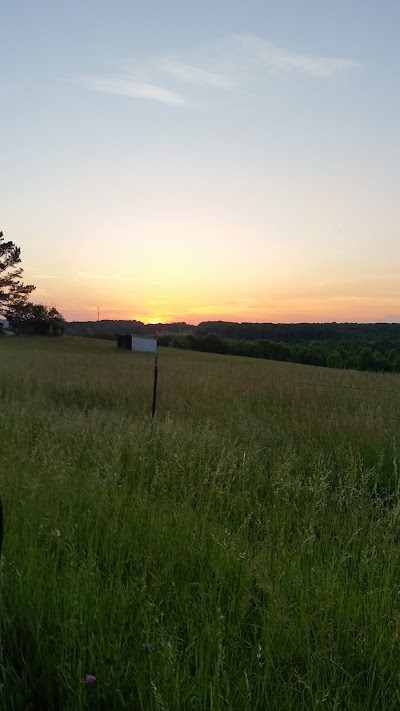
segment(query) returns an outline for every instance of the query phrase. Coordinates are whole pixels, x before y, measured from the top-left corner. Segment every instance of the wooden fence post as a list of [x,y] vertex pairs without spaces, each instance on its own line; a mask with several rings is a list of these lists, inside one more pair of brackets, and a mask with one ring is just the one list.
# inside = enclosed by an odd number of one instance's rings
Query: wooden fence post
[[0,556],[1,554],[2,545],[3,535],[3,519],[2,502],[0,497]]
[[158,372],[158,358],[156,355],[155,359],[154,376],[153,392],[152,411],[152,419],[154,419],[156,411],[157,395]]

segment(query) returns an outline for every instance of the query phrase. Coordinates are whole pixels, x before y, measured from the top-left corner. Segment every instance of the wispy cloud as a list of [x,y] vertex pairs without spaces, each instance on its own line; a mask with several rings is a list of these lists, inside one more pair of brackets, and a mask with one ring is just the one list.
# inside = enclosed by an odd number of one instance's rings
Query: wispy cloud
[[34,278],[41,279],[62,279],[65,277],[61,276],[53,275],[48,275],[32,274],[33,279]]
[[115,73],[83,76],[75,80],[82,86],[90,90],[135,99],[142,99],[176,107],[185,108],[196,104],[197,96],[194,92],[213,90],[217,92],[231,91],[268,75],[272,76],[292,74],[317,79],[328,79],[358,66],[358,62],[349,58],[319,56],[311,53],[304,53],[282,47],[255,35],[237,35],[222,39],[218,44],[193,51],[184,56],[178,54],[154,57],[126,59]]
[[284,73],[295,72],[313,77],[329,77],[356,66],[357,62],[352,59],[342,58],[331,58],[323,56],[317,56],[295,52],[278,46],[255,36],[238,36],[234,38],[234,43],[242,53],[265,69],[271,71]]
[[114,75],[88,76],[79,78],[79,83],[89,89],[100,92],[113,94],[124,97],[149,100],[161,103],[184,107],[188,105],[187,100],[176,92],[148,82],[140,81],[128,75],[116,74]]
[[159,62],[159,69],[164,73],[179,80],[190,84],[218,88],[228,89],[234,86],[234,81],[229,77],[222,74],[211,71],[198,66],[194,66],[178,60],[164,59]]
[[168,283],[152,280],[146,280],[138,279],[137,277],[118,274],[97,274],[89,273],[82,271],[75,274],[76,277],[80,279],[108,281],[128,281],[133,282],[138,284],[153,285],[168,286]]
[[107,280],[122,280],[133,281],[132,277],[115,274],[92,274],[85,272],[76,272],[76,277],[84,279]]

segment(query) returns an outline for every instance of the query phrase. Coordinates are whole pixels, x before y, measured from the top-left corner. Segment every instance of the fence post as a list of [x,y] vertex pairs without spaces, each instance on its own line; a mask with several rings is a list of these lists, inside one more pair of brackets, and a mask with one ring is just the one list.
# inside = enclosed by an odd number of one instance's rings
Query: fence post
[[156,411],[157,395],[158,370],[158,358],[157,356],[155,357],[154,376],[153,392],[152,411],[152,419],[154,419]]
[[2,502],[0,497],[0,556],[1,554],[2,545],[3,537],[3,519]]

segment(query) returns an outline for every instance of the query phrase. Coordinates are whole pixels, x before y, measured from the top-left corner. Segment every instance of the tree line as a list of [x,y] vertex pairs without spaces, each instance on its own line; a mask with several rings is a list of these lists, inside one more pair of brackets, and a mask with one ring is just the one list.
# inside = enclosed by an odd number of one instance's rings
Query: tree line
[[161,323],[157,324],[149,324],[136,320],[117,320],[104,319],[97,321],[75,321],[66,323],[66,333],[69,335],[76,335],[96,338],[113,339],[117,333],[122,334],[133,334],[137,336],[157,336],[161,334],[169,334],[192,333],[197,327],[181,322],[166,324]]
[[[30,294],[35,290],[35,286],[31,284],[24,284],[22,277],[24,272],[21,266],[21,250],[14,242],[5,240],[3,232],[0,232],[0,316],[6,318],[11,324],[15,333],[49,334],[60,335],[64,330],[64,319],[55,307],[48,307],[42,304],[36,304],[29,301]],[[0,329],[0,336],[4,331]]]
[[388,344],[386,350],[391,348],[392,341],[400,340],[400,323],[243,323],[217,321],[211,322],[202,322],[197,326],[183,322],[173,323],[146,324],[137,320],[101,320],[93,321],[70,322],[66,324],[66,332],[72,335],[81,335],[102,338],[113,338],[116,333],[132,333],[139,336],[157,336],[167,334],[193,334],[197,336],[206,336],[211,333],[233,340],[268,340],[291,344],[308,343],[316,341],[325,341],[337,343],[374,343],[378,341],[386,340]]
[[[76,322],[65,324],[67,333],[115,340],[116,334],[130,333],[140,336],[156,336],[160,346],[173,347],[206,352],[254,357],[327,367],[382,372],[400,372],[400,323],[329,323],[289,324],[210,322],[203,322],[196,326],[183,323],[159,324],[145,324],[141,321],[103,320],[96,322]],[[225,331],[238,334],[236,339],[222,336]],[[209,327],[217,327],[218,331],[208,331]],[[246,339],[243,334],[251,334]]]
[[159,346],[185,349],[194,351],[243,356],[334,368],[342,368],[367,371],[400,373],[400,338],[390,341],[386,339],[380,339],[376,341],[333,341],[327,340],[293,343],[278,342],[266,339],[234,339],[224,338],[216,333],[209,333],[204,335],[190,334],[165,334],[158,337]]
[[400,323],[339,323],[335,322],[329,323],[255,323],[247,322],[239,323],[219,321],[207,321],[199,324],[195,329],[196,335],[206,335],[210,333],[214,333],[225,338],[251,340],[265,339],[288,343],[294,343],[318,341],[333,341],[337,342],[350,341],[374,341],[380,339],[400,339]]

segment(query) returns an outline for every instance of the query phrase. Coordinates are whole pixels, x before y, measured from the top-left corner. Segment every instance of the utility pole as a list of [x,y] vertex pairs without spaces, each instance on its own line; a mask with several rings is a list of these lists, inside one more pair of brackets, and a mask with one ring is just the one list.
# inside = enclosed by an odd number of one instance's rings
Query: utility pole
[[99,321],[100,310],[98,306],[97,309],[97,321]]

